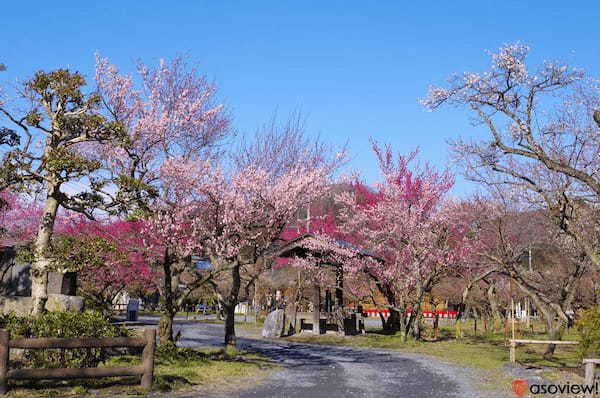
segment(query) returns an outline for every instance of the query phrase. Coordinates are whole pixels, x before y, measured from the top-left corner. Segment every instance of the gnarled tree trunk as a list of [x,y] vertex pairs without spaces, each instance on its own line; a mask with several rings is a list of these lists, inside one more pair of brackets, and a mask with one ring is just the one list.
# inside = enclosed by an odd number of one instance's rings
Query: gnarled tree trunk
[[51,260],[48,255],[48,251],[50,247],[50,242],[59,204],[58,199],[58,186],[49,185],[45,204],[42,217],[35,240],[34,255],[34,261],[31,268],[32,293],[32,314],[36,315],[44,312],[47,299],[48,275]]
[[166,248],[162,265],[163,271],[163,279],[161,289],[163,305],[164,307],[161,312],[161,316],[159,324],[159,335],[161,344],[174,344],[175,342],[173,331],[174,318],[177,312],[176,303],[176,292],[178,288],[178,277],[173,275],[174,267],[173,261],[168,248]]
[[498,299],[496,293],[496,286],[494,282],[491,282],[487,290],[487,295],[490,306],[491,311],[493,320],[492,327],[492,332],[494,332],[500,328],[503,323],[502,315],[499,309]]

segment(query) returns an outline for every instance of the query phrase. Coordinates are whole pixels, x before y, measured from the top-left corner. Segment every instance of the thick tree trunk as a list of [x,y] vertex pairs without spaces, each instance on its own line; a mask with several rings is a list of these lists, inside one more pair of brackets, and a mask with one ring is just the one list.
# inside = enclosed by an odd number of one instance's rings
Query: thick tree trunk
[[32,293],[32,314],[36,315],[44,312],[47,299],[48,275],[51,260],[48,256],[48,251],[59,204],[56,195],[59,186],[49,186],[43,213],[35,241],[34,254],[34,260],[31,269]]
[[[387,320],[380,314],[383,326],[383,330],[390,333],[394,333],[401,330],[402,320],[402,314],[396,309],[391,307],[396,307],[396,298],[392,290],[388,287],[384,286],[380,283],[376,283],[377,288],[386,300],[389,305],[391,306],[389,309],[390,314]],[[402,305],[401,308],[405,308]]]
[[388,332],[394,333],[401,330],[401,316],[400,312],[395,309],[389,309],[390,314],[388,318],[384,322],[384,330]]
[[167,312],[168,311],[163,311],[160,318],[159,327],[159,335],[161,344],[175,344],[173,336],[173,323],[175,314]]
[[235,331],[235,304],[232,305],[228,304],[223,305],[225,316],[225,346],[231,346],[235,348],[237,341]]
[[413,321],[412,331],[413,333],[413,338],[416,340],[421,340],[422,334],[422,315],[421,311],[419,311]]
[[[548,340],[562,340],[562,323],[559,318],[558,320],[554,319],[554,315],[553,311],[547,311],[551,315],[546,317],[547,332]],[[543,359],[548,360],[552,359],[555,351],[556,345],[552,344],[549,344],[546,349],[543,355]]]
[[174,344],[175,342],[173,334],[173,321],[176,313],[175,290],[177,286],[176,278],[173,278],[173,262],[168,249],[166,247],[162,266],[163,270],[163,278],[162,295],[164,307],[162,308],[159,329],[160,344]]
[[225,313],[225,345],[227,346],[236,347],[235,322],[235,308],[238,302],[240,287],[241,287],[240,266],[239,264],[232,267],[232,285],[229,294],[224,301],[223,306]]
[[496,294],[496,287],[495,283],[490,283],[490,284],[487,290],[487,295],[490,306],[493,321],[491,329],[493,333],[499,328],[500,328],[503,322],[502,316],[499,309],[498,300]]
[[412,308],[410,315],[406,316],[402,332],[404,336],[411,336],[418,341],[421,337],[421,327],[419,317],[421,316],[419,308]]
[[421,317],[422,319],[421,307],[425,294],[429,289],[428,289],[431,279],[429,279],[424,287],[420,285],[417,290],[416,297],[416,301],[415,301],[406,325],[405,332],[408,337],[412,332],[412,337],[416,340],[421,340]]

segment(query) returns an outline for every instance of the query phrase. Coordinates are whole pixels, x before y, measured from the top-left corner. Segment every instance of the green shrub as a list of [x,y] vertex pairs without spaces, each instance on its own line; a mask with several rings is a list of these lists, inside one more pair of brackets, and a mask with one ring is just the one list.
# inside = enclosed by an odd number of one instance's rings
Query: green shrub
[[[18,317],[13,314],[0,315],[0,328],[5,328],[11,330],[11,338],[23,337],[28,338],[56,337],[61,338],[84,337],[108,337],[127,336],[128,332],[125,328],[113,326],[101,313],[88,311],[83,313],[71,312],[50,312],[35,316]],[[108,354],[107,349],[97,348],[82,348],[78,349],[46,349],[26,350],[23,363],[24,367],[43,368],[72,367],[94,367],[105,360]]]
[[600,357],[600,312],[596,309],[589,309],[584,311],[580,319],[575,322],[579,333],[579,349],[582,357],[591,356]]
[[205,361],[209,358],[207,354],[191,348],[178,347],[173,344],[161,344],[156,349],[155,356],[157,363],[167,364],[171,364],[179,362],[198,361]]

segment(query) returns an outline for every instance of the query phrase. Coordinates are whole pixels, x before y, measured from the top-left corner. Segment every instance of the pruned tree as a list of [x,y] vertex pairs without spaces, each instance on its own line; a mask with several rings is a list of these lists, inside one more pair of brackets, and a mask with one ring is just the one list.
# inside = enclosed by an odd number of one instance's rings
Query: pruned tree
[[[32,283],[33,313],[43,312],[47,296],[47,277],[50,260],[47,254],[59,208],[63,208],[84,214],[91,218],[96,209],[112,210],[115,205],[110,203],[103,189],[109,180],[100,176],[101,163],[82,156],[79,150],[83,144],[93,143],[120,148],[128,143],[121,123],[107,119],[102,113],[100,96],[93,92],[85,93],[86,82],[81,73],[61,69],[51,72],[38,71],[33,78],[25,83],[19,93],[22,103],[28,104],[28,111],[21,112],[16,105],[11,107],[5,102],[0,102],[0,122],[12,126],[0,129],[0,144],[6,146],[0,166],[0,191],[10,187],[21,190],[27,189],[43,192],[43,209],[34,241],[34,257],[31,274]],[[65,184],[87,180],[93,181],[86,189],[74,194],[65,189]]]

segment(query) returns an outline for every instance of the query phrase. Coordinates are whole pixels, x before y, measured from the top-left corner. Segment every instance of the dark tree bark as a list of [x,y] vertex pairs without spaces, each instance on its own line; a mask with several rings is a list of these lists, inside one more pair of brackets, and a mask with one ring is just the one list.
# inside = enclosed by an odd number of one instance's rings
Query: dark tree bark
[[[173,323],[176,312],[175,303],[175,292],[173,288],[174,281],[172,271],[172,259],[167,248],[166,247],[162,266],[164,277],[163,275],[162,293],[164,306],[159,323],[159,336],[161,344],[175,344],[173,333]],[[174,289],[178,289],[176,285]]]
[[235,333],[235,308],[238,302],[240,288],[241,286],[240,267],[239,263],[232,268],[232,283],[229,294],[225,299],[223,303],[223,307],[225,312],[225,345],[230,346],[235,348],[237,341]]

